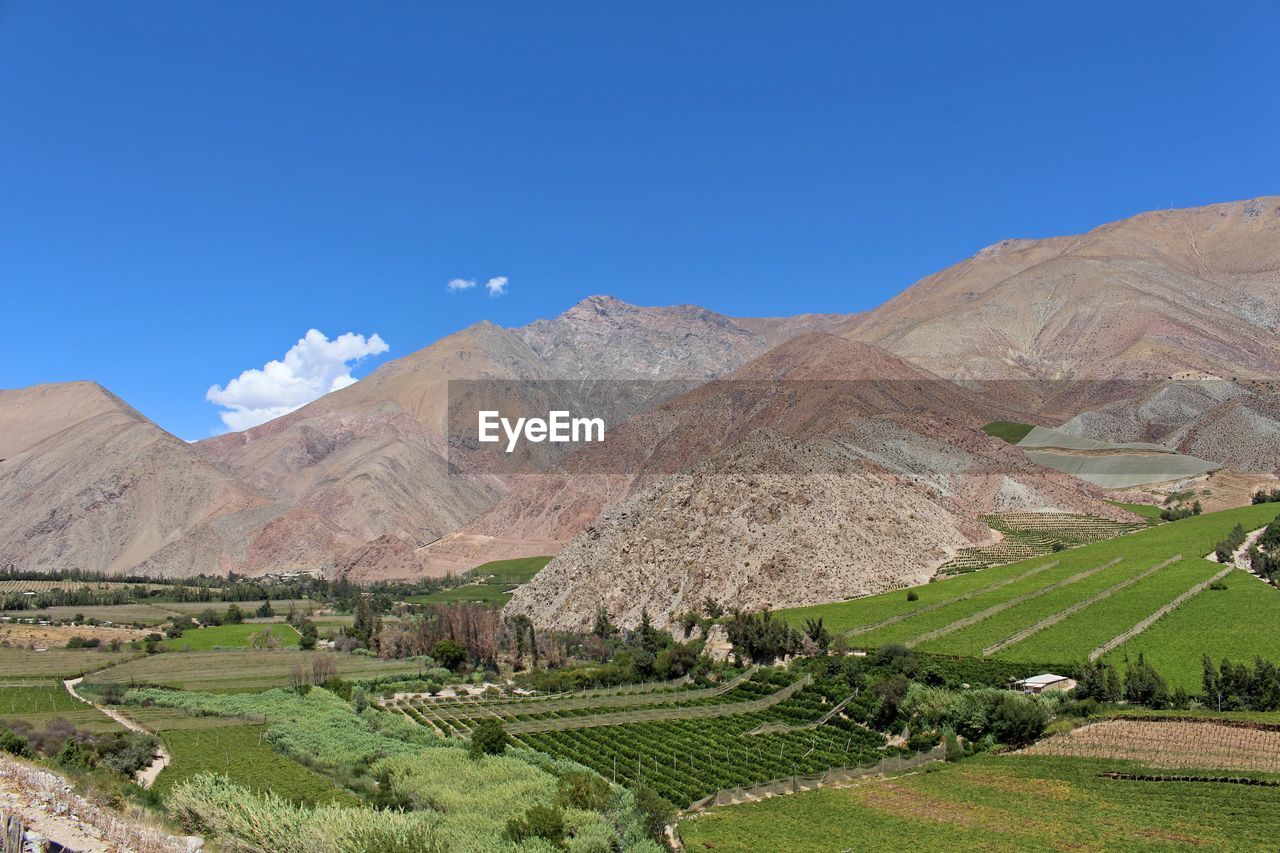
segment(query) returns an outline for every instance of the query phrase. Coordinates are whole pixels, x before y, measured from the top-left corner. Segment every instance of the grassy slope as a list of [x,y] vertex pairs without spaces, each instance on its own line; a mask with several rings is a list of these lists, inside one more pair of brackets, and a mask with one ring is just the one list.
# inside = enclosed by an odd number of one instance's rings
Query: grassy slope
[[679,824],[688,850],[745,851],[767,849],[795,851],[870,850],[949,850],[964,849],[1009,850],[1077,848],[1119,850],[1178,849],[1202,846],[1212,849],[1270,849],[1280,828],[1280,789],[1206,783],[1149,783],[1098,778],[1098,773],[1120,767],[1118,762],[1025,756],[984,756],[937,770],[845,789],[828,789],[718,809]]
[[503,584],[517,584],[527,582],[553,558],[548,556],[538,556],[494,561],[480,565],[466,573],[471,578],[490,578],[492,583]]
[[1149,524],[1156,524],[1161,521],[1160,516],[1163,507],[1145,504],[1137,504],[1118,501],[1105,501],[1108,503],[1133,513],[1146,519]]
[[[778,611],[792,625],[802,626],[806,618],[822,618],[830,631],[842,632],[892,616],[920,610],[933,603],[986,587],[1000,580],[1017,577],[1056,558],[1060,565],[1002,587],[852,638],[855,644],[875,645],[909,639],[1026,592],[1119,557],[1123,562],[1090,578],[1043,597],[1062,607],[1076,599],[1068,593],[1074,589],[1080,599],[1100,588],[1097,578],[1141,571],[1181,552],[1185,559],[1001,653],[999,657],[1022,660],[1078,660],[1095,647],[1125,629],[1215,570],[1215,564],[1201,559],[1238,523],[1253,530],[1275,519],[1280,507],[1263,504],[1212,513],[1150,528],[1113,539],[1022,562],[984,570],[914,588],[920,600],[908,603],[904,589],[839,603]],[[1242,649],[1271,654],[1273,636],[1280,636],[1280,607],[1267,606],[1275,592],[1255,583],[1256,598],[1229,614],[1212,611],[1204,617],[1213,621],[1183,635],[1196,647],[1194,657],[1197,673],[1201,654],[1243,656]],[[1045,605],[1039,598],[1000,613],[1001,629],[1028,626],[1042,618]],[[989,629],[977,625],[930,644],[931,649],[967,653]],[[1194,615],[1209,606],[1202,601],[1208,590],[1180,609]],[[1148,635],[1179,615],[1174,613],[1148,631]],[[1011,618],[1016,610],[1022,613],[1021,625]],[[1180,677],[1172,682],[1193,688]]]
[[166,646],[174,650],[210,650],[216,647],[233,648],[249,648],[253,637],[269,629],[281,647],[297,647],[300,640],[298,632],[291,627],[282,623],[267,624],[263,623],[245,623],[199,628],[186,631],[181,638],[166,641]]
[[1280,591],[1243,572],[1233,572],[1225,578],[1227,590],[1206,590],[1109,655],[1106,660],[1122,665],[1126,656],[1135,658],[1140,650],[1173,685],[1180,685],[1195,693],[1202,680],[1201,656],[1208,651],[1216,664],[1225,656],[1236,662],[1252,662],[1255,656],[1280,662]]
[[468,571],[464,576],[477,582],[431,594],[408,597],[407,601],[419,604],[446,603],[462,601],[501,605],[509,602],[511,588],[529,580],[553,558],[548,556],[540,556],[494,561],[483,564]]

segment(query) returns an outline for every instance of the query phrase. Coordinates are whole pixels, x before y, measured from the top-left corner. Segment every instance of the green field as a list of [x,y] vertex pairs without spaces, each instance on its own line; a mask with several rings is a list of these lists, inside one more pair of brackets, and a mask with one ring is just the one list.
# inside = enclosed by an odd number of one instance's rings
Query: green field
[[1007,421],[995,421],[983,427],[983,431],[990,435],[1015,445],[1024,438],[1034,427],[1033,425]]
[[227,725],[217,718],[190,718],[205,721],[206,725],[158,729],[158,733],[171,754],[172,762],[157,778],[153,789],[163,797],[177,782],[200,773],[219,773],[252,790],[262,792],[271,791],[294,802],[354,804],[359,801],[355,796],[338,787],[328,778],[277,752],[265,739],[266,725],[246,724]]
[[553,558],[549,556],[537,556],[487,562],[465,573],[467,577],[484,579],[497,584],[518,584],[527,582],[543,568]]
[[[213,692],[242,692],[289,686],[291,672],[299,663],[309,670],[315,655],[328,653],[293,650],[234,650],[230,651],[198,651],[150,655],[94,674],[86,680],[94,684],[141,684]],[[347,678],[366,678],[399,673],[415,673],[420,671],[420,664],[345,654],[332,654],[340,676]]]
[[282,622],[270,623],[247,623],[205,627],[188,630],[179,638],[165,641],[165,645],[172,650],[185,651],[211,650],[217,648],[252,648],[255,637],[262,638],[267,631],[282,648],[297,647],[300,640],[298,632]]
[[1208,651],[1216,665],[1224,656],[1236,663],[1252,662],[1256,656],[1280,662],[1280,632],[1277,628],[1277,615],[1280,611],[1280,591],[1245,572],[1232,572],[1224,579],[1227,590],[1207,590],[1184,604],[1141,634],[1109,653],[1105,660],[1122,666],[1126,656],[1135,659],[1140,651],[1173,684],[1180,684],[1193,693],[1202,683],[1202,654]]
[[[1277,506],[1262,504],[1193,517],[1042,557],[938,581],[913,589],[919,600],[908,602],[906,589],[840,603],[779,611],[779,615],[798,628],[809,618],[822,618],[829,631],[846,634],[851,646],[875,647],[892,643],[919,644],[922,650],[972,656],[1058,614],[1065,618],[993,653],[1006,660],[1082,662],[1091,651],[1122,633],[1222,568],[1202,558],[1239,522],[1247,531],[1261,527],[1277,517]],[[1228,591],[1202,591],[1128,644],[1130,654],[1143,647],[1169,668],[1170,685],[1197,688],[1201,654],[1250,660],[1256,655],[1280,658],[1280,593],[1241,572],[1230,574]],[[1123,586],[1180,553],[1183,559]],[[1062,612],[1078,603],[1088,604],[1074,613]]]
[[548,556],[538,556],[494,561],[480,565],[466,572],[463,577],[473,582],[434,593],[407,597],[406,602],[418,604],[473,602],[498,606],[506,604],[511,598],[511,592],[514,587],[529,580],[553,558]]
[[689,851],[757,851],[920,850],[925,851],[976,850],[1012,851],[1054,849],[1125,850],[1178,849],[1273,849],[1280,826],[1280,788],[1193,782],[1156,783],[1099,778],[1101,772],[1134,768],[1121,762],[1014,755],[981,757],[926,772],[839,789],[826,789],[715,809],[680,822],[679,830]]
[[0,720],[7,722],[22,720],[41,730],[54,718],[66,719],[77,727],[95,732],[118,731],[121,727],[108,717],[90,706],[73,698],[59,681],[44,682],[9,682],[0,684]]
[[1161,522],[1161,517],[1162,507],[1148,504],[1139,504],[1108,500],[1105,502],[1145,518],[1149,524],[1156,524]]
[[422,604],[469,602],[497,605],[502,605],[509,602],[511,586],[503,584],[468,584],[429,594],[406,597],[407,603]]

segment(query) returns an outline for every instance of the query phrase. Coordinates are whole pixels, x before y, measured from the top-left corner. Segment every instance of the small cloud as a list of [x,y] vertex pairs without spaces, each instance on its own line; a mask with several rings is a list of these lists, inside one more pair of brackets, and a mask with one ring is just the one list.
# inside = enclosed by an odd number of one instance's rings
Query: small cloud
[[343,334],[331,340],[318,330],[312,328],[279,360],[271,360],[262,369],[247,369],[223,386],[215,385],[208,389],[205,399],[224,408],[218,415],[230,430],[244,430],[289,413],[326,394],[353,384],[356,380],[351,373],[352,364],[366,357],[387,352],[390,348],[379,335]]
[[448,292],[453,293],[464,290],[467,290],[475,287],[477,283],[474,279],[468,279],[456,278],[451,280],[447,284],[447,288]]
[[489,278],[485,285],[488,291],[489,297],[498,297],[503,295],[507,292],[508,278],[504,276]]

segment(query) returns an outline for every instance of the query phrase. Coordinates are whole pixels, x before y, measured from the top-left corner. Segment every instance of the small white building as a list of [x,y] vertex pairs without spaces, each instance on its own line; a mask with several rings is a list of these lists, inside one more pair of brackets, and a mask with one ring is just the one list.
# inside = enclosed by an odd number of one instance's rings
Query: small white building
[[1039,694],[1047,690],[1056,690],[1064,692],[1072,690],[1077,686],[1077,682],[1069,677],[1048,673],[1044,673],[1026,679],[1014,682],[1014,688],[1028,694]]

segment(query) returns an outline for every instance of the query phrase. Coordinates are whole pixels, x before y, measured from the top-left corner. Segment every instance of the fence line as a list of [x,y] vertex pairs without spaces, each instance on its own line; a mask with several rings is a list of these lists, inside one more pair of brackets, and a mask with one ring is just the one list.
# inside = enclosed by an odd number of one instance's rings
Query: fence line
[[1181,553],[1148,569],[1135,576],[1124,580],[1090,597],[1071,605],[997,643],[982,650],[982,656],[987,657],[1002,649],[1022,641],[1037,633],[1050,627],[1084,609],[1105,599],[1126,588],[1135,584],[1158,571],[1181,560]]
[[1122,558],[1116,558],[1107,563],[1075,574],[1067,578],[1044,587],[1030,591],[934,630],[908,641],[906,645],[913,646],[942,637],[968,627],[1015,606],[1089,577],[1119,563]]
[[1235,570],[1234,564],[1215,574],[1209,579],[1190,588],[1131,628],[1096,648],[1091,652],[1088,659],[1094,661],[1143,631],[1186,601],[1200,593],[1210,585]]
[[946,760],[946,747],[940,744],[929,750],[918,752],[912,756],[888,756],[875,764],[856,767],[833,768],[820,774],[804,776],[797,775],[758,784],[721,790],[690,805],[689,811],[759,800],[767,797],[808,791],[827,786],[843,784],[862,778],[913,769],[926,764]]

